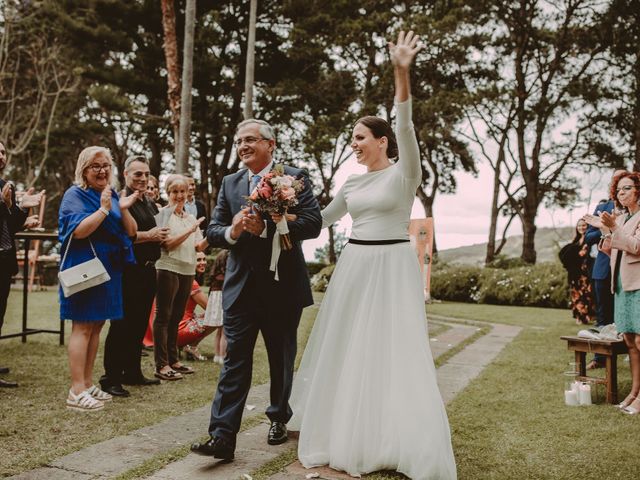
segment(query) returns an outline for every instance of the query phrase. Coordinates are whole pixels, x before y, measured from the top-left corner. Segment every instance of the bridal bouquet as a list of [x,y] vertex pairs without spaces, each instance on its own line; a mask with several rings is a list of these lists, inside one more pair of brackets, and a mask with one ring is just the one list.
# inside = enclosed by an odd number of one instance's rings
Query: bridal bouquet
[[292,176],[284,173],[284,166],[277,164],[271,171],[264,176],[247,198],[248,205],[263,213],[270,215],[276,214],[284,216],[277,224],[277,231],[280,236],[280,245],[283,250],[291,250],[293,246],[290,238],[285,215],[288,209],[298,204],[297,194],[304,188],[303,181],[299,180]]

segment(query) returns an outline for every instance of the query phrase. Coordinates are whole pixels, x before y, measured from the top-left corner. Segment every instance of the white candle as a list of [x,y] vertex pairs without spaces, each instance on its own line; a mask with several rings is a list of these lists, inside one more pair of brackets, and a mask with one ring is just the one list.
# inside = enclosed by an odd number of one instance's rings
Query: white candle
[[590,405],[592,404],[591,395],[591,388],[589,384],[582,384],[579,388],[579,399],[580,405]]
[[579,405],[579,401],[577,392],[572,389],[570,390],[565,390],[565,404],[571,406],[575,406]]
[[576,396],[579,396],[579,393],[581,382],[577,381],[574,381],[571,386],[572,392],[573,390],[576,394]]

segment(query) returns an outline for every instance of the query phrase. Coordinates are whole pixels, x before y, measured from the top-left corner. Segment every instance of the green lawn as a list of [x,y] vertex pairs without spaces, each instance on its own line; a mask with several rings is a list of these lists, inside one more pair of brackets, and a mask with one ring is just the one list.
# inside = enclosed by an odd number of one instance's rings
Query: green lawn
[[[496,322],[522,326],[524,330],[477,379],[448,406],[454,450],[460,479],[628,479],[640,466],[638,455],[638,441],[640,430],[640,416],[628,416],[603,403],[589,407],[566,407],[563,402],[563,373],[574,356],[559,339],[560,335],[575,334],[578,329],[567,310],[444,303],[428,305],[427,313]],[[630,390],[629,365],[619,357],[619,388],[624,396]],[[603,402],[604,388],[599,386],[599,399]]]
[[[448,410],[460,479],[517,479],[628,478],[640,465],[637,455],[640,417],[629,417],[604,404],[587,407],[564,407],[562,373],[573,357],[558,336],[575,333],[577,329],[568,310],[562,310],[442,303],[427,306],[428,314],[505,323],[524,327],[523,331],[480,376],[449,405]],[[114,402],[95,415],[81,415],[67,411],[64,404],[68,383],[65,347],[58,346],[56,335],[42,334],[30,337],[26,345],[16,339],[0,341],[0,364],[12,367],[10,378],[20,381],[20,389],[0,389],[0,456],[0,476],[10,475],[36,467],[58,456],[201,406],[210,402],[219,369],[211,363],[196,364],[197,374],[185,380],[157,387],[131,388],[133,399]],[[57,304],[54,292],[37,292],[30,296],[30,326],[57,327]],[[19,292],[12,291],[5,333],[17,330],[20,321],[21,299]],[[256,351],[255,384],[268,381],[266,355],[261,342]],[[300,346],[306,342],[317,308],[306,311],[299,332]],[[628,364],[621,361],[619,386],[623,394],[629,390]],[[208,356],[212,354],[211,343],[205,341],[202,349]],[[144,360],[146,373],[152,372],[151,359],[147,356]],[[380,479],[399,475],[373,474],[367,478]],[[102,370],[100,357],[97,362],[96,379]],[[441,326],[433,326],[432,334],[443,331]],[[110,422],[116,412],[120,422]]]
[[[0,366],[9,366],[12,372],[3,378],[18,380],[20,386],[16,389],[0,389],[0,477],[11,475],[37,467],[55,458],[92,444],[114,437],[211,403],[220,367],[212,362],[190,362],[198,371],[184,380],[155,387],[129,387],[132,398],[110,402],[103,411],[89,414],[79,414],[66,409],[65,402],[69,386],[66,346],[58,346],[58,335],[39,334],[28,337],[26,345],[19,338],[0,341]],[[59,324],[58,315],[57,292],[33,292],[29,298],[29,326],[56,329]],[[18,332],[21,324],[22,300],[21,291],[11,291],[3,334]],[[255,354],[253,384],[269,382],[268,364],[263,341],[259,339]],[[299,338],[306,343],[317,309],[313,307],[305,310],[299,330]],[[102,372],[102,344],[98,354],[94,378],[97,382]],[[213,340],[201,343],[201,351],[209,357],[213,356]],[[153,371],[152,356],[143,358],[143,369],[149,377]],[[106,325],[103,331],[103,342],[107,330]],[[68,339],[70,328],[69,323],[66,334]],[[206,435],[206,424],[201,434]],[[300,348],[298,362],[302,352]]]

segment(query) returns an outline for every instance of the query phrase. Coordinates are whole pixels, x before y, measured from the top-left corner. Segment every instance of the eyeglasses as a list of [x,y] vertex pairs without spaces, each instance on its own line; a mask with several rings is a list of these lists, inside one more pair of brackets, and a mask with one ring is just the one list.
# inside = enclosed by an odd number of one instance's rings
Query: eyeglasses
[[239,148],[243,143],[249,146],[251,146],[262,140],[268,140],[262,137],[258,138],[249,136],[249,137],[240,138],[234,141],[235,148]]
[[101,170],[104,170],[106,172],[110,170],[111,168],[111,164],[101,164],[103,165],[97,164],[93,164],[88,167],[88,169],[90,169],[95,173],[100,173]]
[[635,188],[635,186],[633,186],[627,185],[629,186],[624,186],[616,189],[616,193],[621,193],[619,192],[623,191],[627,192]]

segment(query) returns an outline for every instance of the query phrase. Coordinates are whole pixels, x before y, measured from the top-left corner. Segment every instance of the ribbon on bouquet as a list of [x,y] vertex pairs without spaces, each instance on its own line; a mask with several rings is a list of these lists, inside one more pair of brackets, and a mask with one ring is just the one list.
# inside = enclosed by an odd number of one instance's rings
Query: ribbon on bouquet
[[287,221],[284,215],[283,215],[280,221],[276,224],[276,231],[273,236],[270,269],[271,271],[275,272],[275,280],[279,282],[278,263],[281,251],[281,245],[280,236],[288,234],[289,232]]

